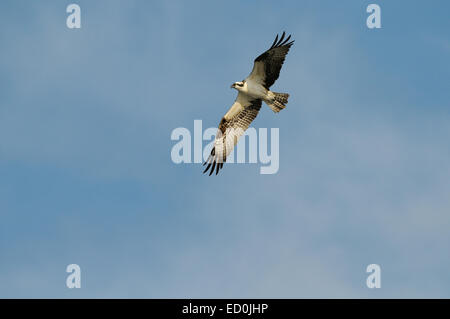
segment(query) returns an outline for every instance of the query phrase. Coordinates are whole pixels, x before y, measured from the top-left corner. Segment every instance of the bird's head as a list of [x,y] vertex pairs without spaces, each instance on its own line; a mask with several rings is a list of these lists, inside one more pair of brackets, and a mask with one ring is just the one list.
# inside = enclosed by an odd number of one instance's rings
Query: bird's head
[[239,91],[243,89],[245,82],[246,81],[242,81],[240,82],[236,82],[231,85],[231,88],[234,88]]

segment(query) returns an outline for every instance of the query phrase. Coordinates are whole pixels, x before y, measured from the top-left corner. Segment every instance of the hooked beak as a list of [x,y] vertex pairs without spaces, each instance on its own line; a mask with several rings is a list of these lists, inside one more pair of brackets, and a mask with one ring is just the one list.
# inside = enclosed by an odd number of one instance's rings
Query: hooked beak
[[231,88],[235,88],[235,83],[234,83],[229,87]]

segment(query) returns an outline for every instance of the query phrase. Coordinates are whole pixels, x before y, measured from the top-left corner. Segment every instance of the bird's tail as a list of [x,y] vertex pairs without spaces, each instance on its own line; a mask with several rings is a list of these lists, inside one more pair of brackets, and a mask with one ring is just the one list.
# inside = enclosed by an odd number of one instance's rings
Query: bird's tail
[[273,100],[270,102],[272,103],[268,103],[269,107],[276,113],[280,112],[281,110],[285,108],[287,103],[288,103],[289,94],[285,93],[270,92],[273,94]]

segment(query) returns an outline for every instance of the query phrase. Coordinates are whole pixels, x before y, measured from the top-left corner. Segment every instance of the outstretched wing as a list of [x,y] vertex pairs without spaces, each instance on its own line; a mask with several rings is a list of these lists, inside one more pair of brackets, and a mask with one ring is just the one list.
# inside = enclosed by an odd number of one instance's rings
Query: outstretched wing
[[220,122],[218,131],[216,135],[214,146],[209,157],[203,165],[208,164],[203,172],[204,173],[210,170],[209,176],[215,171],[216,175],[218,174],[219,170],[223,168],[223,164],[226,160],[226,158],[234,148],[238,141],[258,114],[262,103],[260,99],[250,100],[240,93],[239,92],[237,100]]
[[270,48],[265,52],[256,58],[254,62],[254,66],[251,73],[248,78],[259,83],[268,89],[272,86],[279,76],[281,68],[284,62],[286,56],[288,52],[294,41],[288,42],[292,36],[290,34],[285,40],[285,33],[284,31],[280,39],[278,39],[278,34],[275,39],[275,40]]

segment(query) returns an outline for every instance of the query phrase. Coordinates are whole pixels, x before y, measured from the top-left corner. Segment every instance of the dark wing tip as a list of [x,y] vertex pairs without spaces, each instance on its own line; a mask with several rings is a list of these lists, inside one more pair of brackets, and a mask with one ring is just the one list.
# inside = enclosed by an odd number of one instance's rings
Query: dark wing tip
[[211,162],[209,162],[207,166],[203,172],[203,174],[204,174],[209,172],[208,176],[211,176],[214,172],[215,170],[215,175],[218,175],[219,171],[223,168],[223,163],[216,162],[214,158]]
[[[211,165],[211,163],[208,163],[208,165],[203,172],[203,174],[207,172],[209,169]],[[206,165],[206,162],[205,163]]]
[[277,33],[275,40],[269,50],[273,48],[275,48],[287,45],[287,46],[291,46],[293,44],[294,40],[290,41],[292,42],[287,42],[291,39],[291,35],[288,35],[287,39],[286,37],[285,39],[286,33],[284,30],[280,38],[279,37]]
[[279,46],[283,41],[285,36],[285,32],[283,31],[282,35],[276,46]]
[[215,174],[217,175],[219,171],[220,167],[220,163],[218,163],[216,167],[216,173]]
[[223,162],[221,163],[216,161],[215,154],[215,148],[212,149],[211,154],[208,158],[203,164],[203,166],[207,165],[203,172],[203,174],[207,173],[209,170],[209,176],[211,176],[215,169],[215,175],[218,175],[218,173],[223,167]]
[[289,40],[291,37],[291,35],[290,35],[280,44],[281,46],[286,44]]
[[270,48],[270,49],[273,48],[278,41],[278,34],[277,34],[275,39]]

